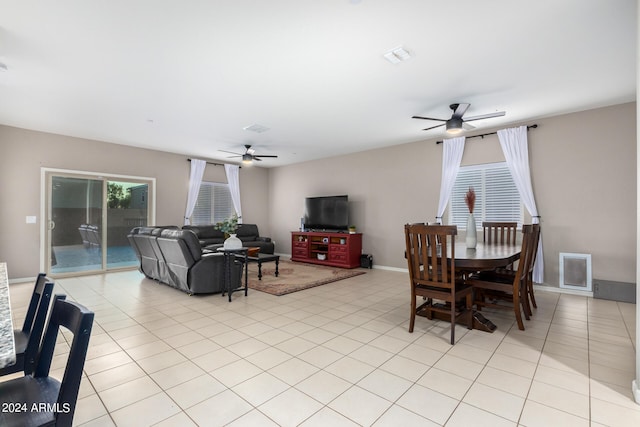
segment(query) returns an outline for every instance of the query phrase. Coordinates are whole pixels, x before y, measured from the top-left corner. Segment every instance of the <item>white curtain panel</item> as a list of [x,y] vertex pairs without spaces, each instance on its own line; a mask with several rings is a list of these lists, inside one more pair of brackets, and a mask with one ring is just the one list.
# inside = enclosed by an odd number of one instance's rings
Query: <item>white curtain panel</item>
[[242,223],[242,214],[240,194],[239,175],[239,166],[237,165],[225,164],[224,166],[231,195],[233,204],[238,217],[238,223]]
[[206,161],[197,159],[191,159],[191,166],[189,183],[189,187],[186,210],[185,214],[184,225],[189,225],[191,222],[191,216],[193,213],[197,200],[202,180],[206,166]]
[[438,209],[436,219],[439,223],[444,224],[442,218],[450,197],[460,166],[465,144],[465,136],[443,140],[443,151],[442,174],[441,185]]
[[[497,132],[501,146],[505,156],[507,164],[522,199],[523,203],[532,217],[533,223],[539,223],[539,216],[532,187],[528,151],[527,126],[519,126],[521,127],[501,130]],[[540,236],[535,262],[532,280],[536,283],[543,283],[544,268],[543,253],[542,236]]]

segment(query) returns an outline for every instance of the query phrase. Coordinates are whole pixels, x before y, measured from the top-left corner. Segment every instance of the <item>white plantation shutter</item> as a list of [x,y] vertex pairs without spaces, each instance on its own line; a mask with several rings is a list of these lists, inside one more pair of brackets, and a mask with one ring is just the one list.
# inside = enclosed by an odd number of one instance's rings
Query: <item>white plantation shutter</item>
[[203,182],[201,186],[196,205],[191,217],[193,225],[197,225],[214,224],[232,216],[235,212],[231,195],[228,185],[223,183]]
[[519,194],[507,165],[503,163],[498,163],[460,167],[453,189],[449,206],[449,223],[465,230],[469,212],[465,202],[465,194],[472,186],[476,194],[476,199],[474,211],[474,215],[476,222],[476,228],[480,228],[483,221],[515,221],[522,225],[523,217],[522,205]]
[[469,188],[473,187],[476,194],[476,198],[474,212],[475,222],[482,221],[480,212],[483,201],[483,194],[481,190],[482,186],[482,174],[480,170],[471,170],[467,167],[461,167],[458,173],[451,195],[451,199],[449,203],[449,224],[458,226],[459,228],[466,229],[467,220],[469,212],[465,202],[465,195]]

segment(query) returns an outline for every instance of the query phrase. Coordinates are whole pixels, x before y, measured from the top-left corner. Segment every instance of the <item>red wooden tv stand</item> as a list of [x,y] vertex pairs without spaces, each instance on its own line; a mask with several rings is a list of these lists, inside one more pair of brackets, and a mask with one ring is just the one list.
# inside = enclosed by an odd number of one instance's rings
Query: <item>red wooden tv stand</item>
[[292,234],[292,260],[297,261],[346,268],[353,268],[360,267],[360,258],[362,250],[362,233],[356,233],[324,232],[318,231],[306,232],[294,231]]

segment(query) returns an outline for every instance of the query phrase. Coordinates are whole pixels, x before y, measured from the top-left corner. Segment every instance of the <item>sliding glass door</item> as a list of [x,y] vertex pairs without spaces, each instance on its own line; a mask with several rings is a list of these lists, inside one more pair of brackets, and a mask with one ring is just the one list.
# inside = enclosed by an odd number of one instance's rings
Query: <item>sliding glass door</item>
[[148,206],[149,184],[123,181],[107,181],[107,200],[106,219],[107,269],[136,266],[139,264],[135,253],[128,240],[127,236],[133,227],[149,225],[149,211]]
[[138,265],[138,259],[127,237],[133,227],[148,225],[151,221],[150,196],[153,192],[153,180],[143,179],[126,179],[118,177],[55,171],[46,171],[47,188],[46,211],[48,217],[45,250],[47,272],[52,275],[70,275],[81,272],[99,272],[113,269],[134,267]]

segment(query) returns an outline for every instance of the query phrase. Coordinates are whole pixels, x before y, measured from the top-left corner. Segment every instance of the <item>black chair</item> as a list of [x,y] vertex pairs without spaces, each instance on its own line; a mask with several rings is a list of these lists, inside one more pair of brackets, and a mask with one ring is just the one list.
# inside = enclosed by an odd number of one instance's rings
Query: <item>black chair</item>
[[22,329],[13,329],[16,357],[16,364],[0,368],[0,376],[6,375],[22,371],[27,375],[32,373],[35,366],[35,362],[42,336],[54,284],[44,273],[40,273],[37,278],[26,315]]
[[[0,383],[0,395],[4,401],[20,405],[25,411],[0,411],[0,425],[6,427],[43,426],[72,426],[74,414],[94,317],[94,313],[77,303],[65,300],[56,296],[33,375],[28,375]],[[73,335],[66,366],[61,382],[49,375],[57,338],[61,326],[69,330]]]

